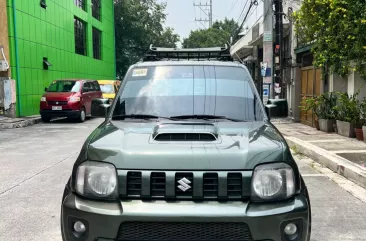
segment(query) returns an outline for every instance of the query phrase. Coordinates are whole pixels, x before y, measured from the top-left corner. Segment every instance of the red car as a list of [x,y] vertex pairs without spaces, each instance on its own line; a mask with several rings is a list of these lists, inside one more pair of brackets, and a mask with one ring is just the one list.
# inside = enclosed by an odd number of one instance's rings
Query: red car
[[41,117],[43,122],[48,122],[54,117],[66,117],[79,120],[80,122],[84,122],[86,117],[91,114],[91,103],[94,98],[102,98],[102,92],[98,83],[96,80],[90,80],[69,79],[65,80],[57,80],[53,81],[49,87],[45,89],[46,93],[42,97],[40,103],[40,111]]

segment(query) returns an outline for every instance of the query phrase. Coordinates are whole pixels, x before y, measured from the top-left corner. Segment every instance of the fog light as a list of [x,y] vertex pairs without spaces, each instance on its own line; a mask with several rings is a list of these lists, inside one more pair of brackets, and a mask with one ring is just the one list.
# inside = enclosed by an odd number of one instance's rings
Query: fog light
[[285,234],[289,236],[295,235],[297,232],[297,226],[295,224],[291,223],[287,224],[284,230]]
[[76,223],[75,221],[74,228],[75,232],[79,234],[81,234],[85,232],[86,231],[86,227],[85,226],[82,222],[78,221]]

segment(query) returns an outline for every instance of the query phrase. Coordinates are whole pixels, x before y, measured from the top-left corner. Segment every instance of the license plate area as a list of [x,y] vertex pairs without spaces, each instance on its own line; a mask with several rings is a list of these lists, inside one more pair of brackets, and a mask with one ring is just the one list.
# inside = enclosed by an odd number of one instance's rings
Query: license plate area
[[52,110],[58,110],[56,111],[62,110],[62,106],[52,106]]

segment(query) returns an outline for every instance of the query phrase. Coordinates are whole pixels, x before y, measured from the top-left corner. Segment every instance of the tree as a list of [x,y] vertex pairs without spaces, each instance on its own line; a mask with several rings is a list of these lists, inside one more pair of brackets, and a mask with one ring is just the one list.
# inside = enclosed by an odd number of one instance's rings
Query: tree
[[135,63],[141,59],[149,48],[150,44],[158,45],[162,45],[170,47],[175,47],[175,44],[179,41],[179,37],[172,28],[168,28],[164,29],[163,25],[166,19],[166,15],[164,12],[166,7],[165,3],[158,4],[155,0],[114,0],[115,14],[115,27],[116,49],[116,59],[117,75],[119,79],[123,78],[130,65]]
[[153,42],[154,46],[160,47],[177,48],[176,43],[179,42],[180,38],[178,34],[174,33],[174,29],[173,29],[169,27],[165,29],[157,39]]
[[238,30],[240,26],[239,27],[238,23],[233,19],[224,18],[226,19],[223,21],[217,21],[214,23],[213,24],[213,28],[225,30],[226,32],[230,33],[230,35],[234,37],[233,42],[236,42],[239,38],[240,40],[240,36],[233,36]]
[[312,50],[314,57],[314,65],[320,67],[327,66],[331,72],[334,72],[342,76],[346,76],[352,71],[358,71],[365,80],[365,68],[364,64],[366,59],[366,50],[364,46],[366,45],[366,5],[363,0],[304,0],[300,10],[294,13],[295,27],[301,42],[313,44]]
[[197,30],[191,31],[189,37],[184,39],[182,44],[184,48],[196,48],[213,47],[222,46],[230,41],[230,38],[235,31],[239,28],[238,24],[233,20],[226,19],[223,21],[216,21],[211,28],[201,30]]

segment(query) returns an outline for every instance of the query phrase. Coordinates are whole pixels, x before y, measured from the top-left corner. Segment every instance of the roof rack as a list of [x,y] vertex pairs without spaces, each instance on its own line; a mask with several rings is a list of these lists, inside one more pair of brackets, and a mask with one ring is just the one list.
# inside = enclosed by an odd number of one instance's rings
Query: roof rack
[[150,48],[146,55],[144,56],[143,61],[151,61],[174,60],[199,60],[205,60],[234,61],[230,54],[230,50],[226,44],[224,47],[199,48],[185,48],[181,49],[175,48],[169,48],[155,47],[152,45],[150,45]]

